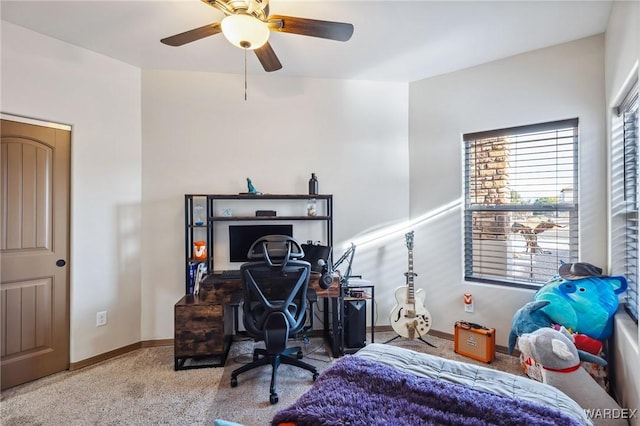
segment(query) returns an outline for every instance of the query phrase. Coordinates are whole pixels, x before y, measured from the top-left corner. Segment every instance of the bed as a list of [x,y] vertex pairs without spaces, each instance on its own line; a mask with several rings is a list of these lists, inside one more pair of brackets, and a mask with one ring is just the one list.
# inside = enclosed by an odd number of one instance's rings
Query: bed
[[322,373],[309,391],[304,394],[292,405],[278,412],[272,421],[272,425],[407,425],[443,424],[452,425],[593,425],[582,408],[558,389],[525,377],[466,363],[454,361],[394,346],[373,343],[354,354],[343,357]]

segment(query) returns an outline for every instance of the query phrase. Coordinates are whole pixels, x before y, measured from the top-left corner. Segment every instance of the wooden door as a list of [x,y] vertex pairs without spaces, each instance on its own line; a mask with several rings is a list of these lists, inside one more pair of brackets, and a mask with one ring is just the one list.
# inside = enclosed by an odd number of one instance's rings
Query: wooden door
[[0,120],[1,144],[0,198],[2,215],[0,246],[1,251],[0,316],[1,388],[3,389],[67,369],[69,365],[69,283],[68,273],[69,245],[70,131],[59,126],[48,127],[9,120]]

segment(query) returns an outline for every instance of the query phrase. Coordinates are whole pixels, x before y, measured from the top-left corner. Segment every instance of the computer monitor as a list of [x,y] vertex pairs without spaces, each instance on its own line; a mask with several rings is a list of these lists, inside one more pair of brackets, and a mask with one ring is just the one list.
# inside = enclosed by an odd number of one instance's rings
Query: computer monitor
[[248,261],[247,254],[253,243],[258,239],[267,235],[285,235],[293,237],[293,225],[289,224],[280,224],[276,225],[270,224],[264,224],[260,225],[229,225],[229,258],[230,262],[239,262],[243,263]]

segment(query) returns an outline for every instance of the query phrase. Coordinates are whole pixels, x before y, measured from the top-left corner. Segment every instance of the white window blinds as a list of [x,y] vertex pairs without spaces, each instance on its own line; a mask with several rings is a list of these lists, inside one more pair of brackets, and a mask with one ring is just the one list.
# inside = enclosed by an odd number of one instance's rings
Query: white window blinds
[[565,120],[464,135],[465,151],[465,279],[536,288],[556,274],[561,261],[572,262],[577,261],[578,245],[578,184],[577,175],[578,119]]
[[611,166],[611,203],[612,257],[611,274],[623,275],[627,278],[628,288],[623,297],[626,311],[638,322],[638,222],[639,214],[638,191],[639,144],[638,137],[638,83],[636,82],[614,114],[612,125]]

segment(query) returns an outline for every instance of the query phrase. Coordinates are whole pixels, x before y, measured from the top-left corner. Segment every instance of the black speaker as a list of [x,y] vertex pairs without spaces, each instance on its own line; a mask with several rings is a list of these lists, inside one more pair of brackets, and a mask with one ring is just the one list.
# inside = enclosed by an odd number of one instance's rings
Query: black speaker
[[344,302],[344,326],[345,336],[344,343],[346,348],[360,348],[365,346],[366,342],[366,300],[349,300]]

